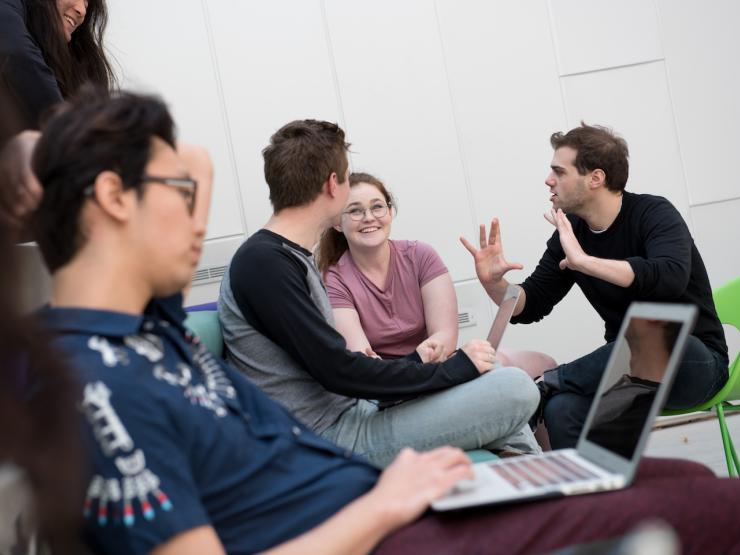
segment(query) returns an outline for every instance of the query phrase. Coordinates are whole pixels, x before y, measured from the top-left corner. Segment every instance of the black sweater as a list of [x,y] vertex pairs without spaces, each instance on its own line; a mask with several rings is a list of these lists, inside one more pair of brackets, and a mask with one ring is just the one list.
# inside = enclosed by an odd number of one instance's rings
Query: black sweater
[[710,284],[704,264],[686,224],[680,214],[668,200],[657,196],[624,192],[622,207],[616,219],[608,229],[601,233],[593,233],[580,217],[568,215],[575,235],[586,254],[600,258],[627,261],[634,271],[635,279],[629,287],[624,288],[585,274],[567,269],[560,270],[558,264],[565,256],[556,230],[549,240],[546,249],[534,272],[521,284],[526,293],[526,303],[522,312],[511,320],[515,323],[528,323],[540,320],[565,296],[574,283],[580,287],[587,299],[605,322],[605,341],[612,341],[616,338],[623,318],[632,301],[689,303],[698,306],[699,314],[693,334],[706,345],[722,355],[727,361],[727,348],[723,330],[714,306]]
[[[281,355],[287,353],[296,366],[291,377],[285,376],[281,388],[284,397],[297,394],[284,384],[289,382],[300,388],[300,376],[307,373],[327,391],[349,397],[392,400],[441,390],[476,378],[479,374],[470,359],[461,351],[442,363],[421,364],[418,355],[394,360],[382,360],[348,351],[344,339],[326,318],[331,318],[331,308],[310,252],[283,237],[266,230],[260,230],[249,238],[234,255],[229,272],[230,292],[223,287],[220,309],[226,337],[231,337],[229,323],[240,326],[240,332],[227,342],[230,351],[242,351],[245,359],[266,361],[258,373],[248,364],[240,364],[238,354],[235,361],[259,383],[267,380],[265,374],[273,372],[288,373],[288,368],[269,368],[269,361],[283,360]],[[240,313],[225,314],[224,294],[232,294]],[[281,398],[289,407],[292,403],[286,398]]]

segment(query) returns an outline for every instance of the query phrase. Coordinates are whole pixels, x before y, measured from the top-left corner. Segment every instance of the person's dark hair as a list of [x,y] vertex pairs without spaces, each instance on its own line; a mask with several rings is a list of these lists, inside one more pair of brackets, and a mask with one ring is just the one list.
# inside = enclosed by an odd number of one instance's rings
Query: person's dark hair
[[[322,275],[332,266],[336,264],[349,247],[344,233],[338,231],[332,227],[328,227],[322,235],[316,254],[317,265]],[[397,206],[392,195],[381,180],[367,173],[358,172],[350,173],[349,180],[349,186],[353,187],[361,183],[367,183],[377,188],[383,196],[392,214],[397,210]]]
[[[9,463],[22,470],[30,486],[36,529],[52,547],[54,553],[78,553],[77,544],[84,491],[85,467],[76,402],[79,389],[58,355],[50,349],[47,338],[30,318],[20,316],[20,272],[15,257],[9,229],[0,222],[0,305],[0,429],[0,466]],[[0,90],[0,140],[15,131],[9,123],[8,103]],[[8,185],[6,176],[0,172],[0,189]]]
[[332,173],[336,173],[341,182],[348,168],[347,154],[350,144],[346,142],[343,130],[337,124],[309,119],[294,121],[285,125],[271,136],[270,143],[262,152],[264,160],[264,175],[270,191],[270,199],[275,213],[287,208],[307,205],[318,196],[322,186]]
[[599,168],[605,172],[605,186],[611,191],[623,191],[626,185],[629,173],[629,153],[626,141],[617,135],[609,128],[597,125],[593,126],[581,122],[581,126],[575,128],[564,134],[560,132],[553,133],[550,138],[551,146],[556,150],[562,147],[570,147],[577,151],[575,165],[580,175],[584,175],[589,172]]
[[94,183],[100,173],[107,170],[117,173],[121,178],[125,188],[135,188],[141,193],[141,177],[148,162],[153,138],[158,137],[175,148],[174,124],[166,105],[159,98],[122,92],[111,95],[85,88],[80,95],[49,120],[35,149],[32,166],[43,188],[42,200],[34,216],[33,226],[36,239],[49,270],[53,272],[70,261],[86,240],[79,221],[82,206],[91,200],[83,193],[85,189]]
[[67,44],[57,6],[56,0],[26,0],[26,21],[29,32],[39,46],[46,63],[55,75],[61,93],[64,98],[71,96],[86,82],[90,82],[99,87],[110,90],[115,86],[115,75],[103,49],[103,37],[108,18],[105,0],[89,0],[84,21],[72,34],[71,40]]

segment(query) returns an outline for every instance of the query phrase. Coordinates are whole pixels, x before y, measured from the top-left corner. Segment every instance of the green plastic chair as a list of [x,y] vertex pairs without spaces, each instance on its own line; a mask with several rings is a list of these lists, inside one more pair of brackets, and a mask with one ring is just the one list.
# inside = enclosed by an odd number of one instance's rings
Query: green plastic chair
[[217,357],[221,358],[223,355],[224,347],[223,338],[217,311],[211,310],[206,310],[202,311],[189,312],[185,321],[185,326],[195,333],[210,352]]
[[[701,405],[687,409],[663,411],[663,415],[678,415],[693,412],[714,410],[717,415],[728,469],[729,477],[738,477],[740,472],[740,463],[733,442],[726,425],[725,412],[740,411],[740,405],[733,405],[727,401],[740,400],[740,353],[738,353],[728,370],[728,380],[724,387],[711,399]],[[719,287],[713,293],[714,301],[720,321],[724,324],[732,325],[740,331],[740,277]]]

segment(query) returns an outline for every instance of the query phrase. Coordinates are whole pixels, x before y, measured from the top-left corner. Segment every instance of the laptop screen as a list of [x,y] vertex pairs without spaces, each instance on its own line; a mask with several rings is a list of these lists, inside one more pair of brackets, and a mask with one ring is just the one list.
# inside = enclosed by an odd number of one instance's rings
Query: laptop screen
[[663,381],[684,322],[631,316],[623,327],[624,335],[619,337],[607,369],[608,375],[603,377],[602,392],[595,401],[596,406],[592,408],[593,416],[586,434],[587,440],[628,460],[632,459],[651,411],[659,386]]
[[517,285],[509,285],[503,299],[499,305],[499,308],[489,332],[487,339],[494,349],[498,349],[502,338],[515,309],[521,290]]

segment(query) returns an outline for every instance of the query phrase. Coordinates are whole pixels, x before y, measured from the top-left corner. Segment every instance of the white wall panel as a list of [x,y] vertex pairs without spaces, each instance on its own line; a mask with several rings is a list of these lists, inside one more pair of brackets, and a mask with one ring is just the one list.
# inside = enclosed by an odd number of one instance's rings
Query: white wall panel
[[649,61],[662,58],[657,17],[654,2],[643,0],[549,0],[550,9],[561,75],[577,73]]
[[238,208],[238,186],[231,161],[223,111],[217,84],[217,75],[213,65],[204,16],[200,0],[182,0],[177,3],[177,19],[173,18],[173,4],[166,2],[150,2],[143,0],[110,0],[110,21],[105,43],[120,68],[122,87],[161,95],[169,104],[178,127],[179,139],[204,145],[211,152],[215,170],[215,178],[208,238],[227,236],[244,233],[242,217]]
[[[474,225],[459,231],[477,243],[477,223],[489,223],[494,216],[501,219],[507,255],[531,270],[539,259],[552,229],[541,215],[549,208],[547,188],[544,184],[552,151],[548,141],[550,133],[565,127],[565,118],[549,30],[545,2],[458,2],[454,0],[443,0],[438,3],[439,20],[467,174],[469,180],[475,218]],[[473,265],[468,261],[469,272],[473,271]]]
[[660,0],[658,4],[669,79],[686,172],[691,204],[703,203],[740,197],[740,188],[732,175],[740,147],[740,65],[737,60],[740,49],[740,34],[737,27],[740,22],[740,3],[735,0],[713,0],[709,2],[694,0]]
[[262,151],[275,131],[292,120],[311,118],[337,122],[341,120],[320,0],[272,0],[268,2],[247,2],[240,0],[220,0],[207,3],[228,117],[230,134],[240,181],[249,233],[253,233],[265,223],[271,213],[268,187],[264,181]]
[[738,251],[740,244],[740,220],[738,216],[740,212],[740,200],[735,200],[695,207],[691,208],[694,225],[694,238],[706,266],[712,286],[716,287],[732,279],[740,277],[740,255]]
[[688,197],[675,125],[663,62],[647,64],[567,77],[563,79],[569,127],[577,126],[582,119],[591,124],[600,124],[610,126],[627,141],[630,151],[630,176],[626,188],[633,192],[661,195],[669,199],[684,216],[688,218]]
[[455,284],[455,289],[458,305],[458,312],[467,312],[470,316],[470,320],[476,324],[468,327],[463,327],[459,328],[458,347],[473,339],[486,339],[493,320],[492,304],[480,283],[477,279],[460,282]]
[[327,0],[326,10],[349,139],[353,144],[353,169],[367,171],[385,180],[397,198],[400,207],[399,216],[394,224],[394,237],[425,240],[436,248],[450,269],[454,279],[473,276],[469,255],[458,246],[457,236],[471,228],[470,208],[433,3],[423,0],[400,2],[385,0],[374,2]]
[[[546,2],[496,2],[441,0],[436,3],[454,104],[476,221],[473,228],[462,233],[478,244],[477,223],[489,224],[492,217],[500,217],[504,244],[508,259],[525,265],[525,270],[508,274],[511,281],[521,281],[534,269],[553,230],[541,215],[550,207],[547,189],[544,183],[552,153],[548,139],[551,133],[565,128],[566,123],[549,25]],[[590,343],[589,330],[590,318],[580,318],[582,311],[591,311],[587,303],[567,300],[553,314],[539,323],[526,326],[511,326],[503,344],[516,348],[541,350],[563,358],[572,358],[601,343]],[[565,346],[559,338],[564,320],[572,322],[574,340]],[[489,302],[480,285],[475,281],[481,302],[487,302],[494,313],[497,308]],[[478,336],[485,337],[491,323],[487,323]]]
[[211,276],[218,275],[219,277],[194,282],[185,301],[186,307],[216,301],[219,295],[220,283],[220,277],[236,251],[242,243],[242,236],[232,237],[233,238],[211,240],[206,244],[197,268],[196,277],[203,276],[204,269]]

